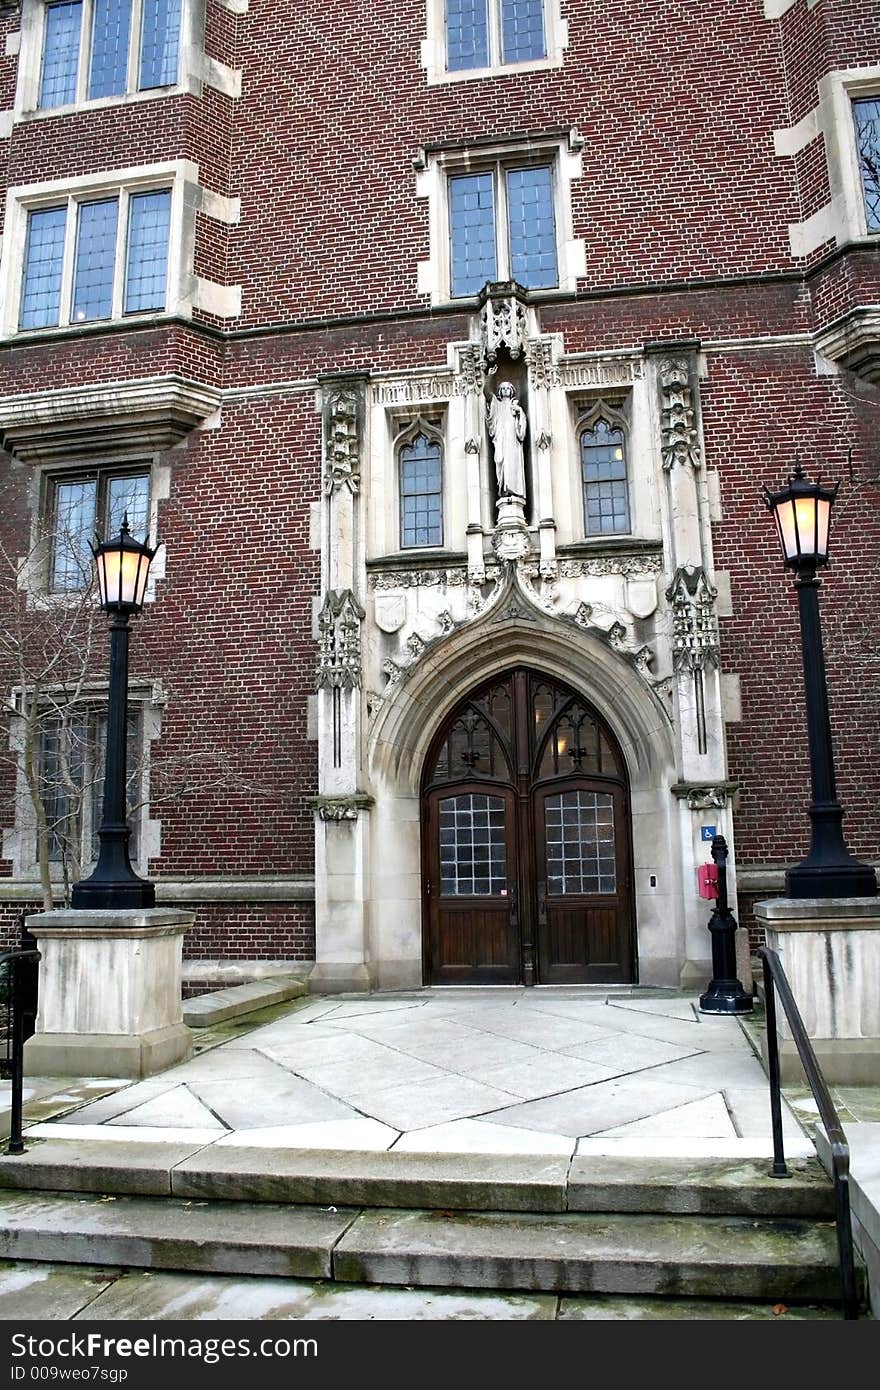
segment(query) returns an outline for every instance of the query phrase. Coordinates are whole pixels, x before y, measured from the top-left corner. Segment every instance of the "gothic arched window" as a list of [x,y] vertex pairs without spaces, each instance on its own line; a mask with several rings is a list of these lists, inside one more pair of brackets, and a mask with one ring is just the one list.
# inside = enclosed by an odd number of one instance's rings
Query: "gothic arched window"
[[442,437],[439,431],[423,421],[419,420],[399,437],[397,447],[400,505],[400,543],[402,548],[440,546],[443,541]]
[[600,403],[578,421],[578,439],[584,501],[585,531],[589,535],[626,534],[631,530],[626,453],[626,435],[624,421],[617,411]]

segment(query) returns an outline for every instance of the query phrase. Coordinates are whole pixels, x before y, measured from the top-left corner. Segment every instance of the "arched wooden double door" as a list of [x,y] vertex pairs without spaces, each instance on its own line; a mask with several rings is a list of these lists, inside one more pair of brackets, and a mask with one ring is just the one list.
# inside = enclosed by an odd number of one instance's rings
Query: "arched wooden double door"
[[423,787],[423,873],[426,929],[426,979],[431,983],[614,983],[634,980],[628,791],[622,755],[607,726],[581,697],[559,682],[531,669],[518,668],[479,687],[450,714],[429,753]]

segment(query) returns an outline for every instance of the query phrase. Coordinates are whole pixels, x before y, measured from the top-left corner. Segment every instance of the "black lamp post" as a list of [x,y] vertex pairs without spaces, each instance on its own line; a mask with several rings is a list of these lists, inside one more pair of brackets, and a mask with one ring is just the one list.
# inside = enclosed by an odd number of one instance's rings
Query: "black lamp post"
[[150,564],[156,551],[132,537],[125,515],[119,535],[92,547],[98,578],[101,608],[111,615],[108,709],[102,821],[99,833],[100,847],[97,864],[90,877],[73,885],[70,905],[76,909],[135,909],[155,906],[155,885],[137,876],[131,866],[128,848],[130,830],[127,821],[126,770],[129,618],[142,609]]
[[713,970],[713,977],[705,993],[698,1002],[701,1012],[709,1014],[743,1014],[753,1011],[753,999],[744,989],[737,976],[736,953],[736,938],[737,924],[729,906],[727,888],[727,843],[723,836],[717,835],[712,839],[711,854],[717,868],[718,886],[716,903],[708,925],[711,935]]
[[786,893],[790,899],[875,896],[878,891],[875,869],[856,860],[847,849],[842,832],[843,809],[837,800],[818,594],[820,583],[816,570],[827,563],[831,508],[836,498],[839,484],[831,488],[809,481],[798,462],[787,486],[774,493],[764,489],[764,498],[776,521],[785,564],[796,571],[795,583],[798,594],[811,776],[811,847],[806,859],[786,873]]

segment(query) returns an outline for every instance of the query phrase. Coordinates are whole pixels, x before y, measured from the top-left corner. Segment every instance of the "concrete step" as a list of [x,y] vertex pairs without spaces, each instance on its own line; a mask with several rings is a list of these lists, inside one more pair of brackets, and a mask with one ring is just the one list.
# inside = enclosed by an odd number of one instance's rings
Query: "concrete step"
[[360,1284],[341,1285],[322,1280],[208,1274],[201,1272],[141,1270],[38,1262],[0,1261],[0,1308],[5,1321],[57,1320],[86,1317],[91,1321],[225,1320],[232,1316],[249,1320],[485,1321],[618,1320],[748,1320],[793,1321],[840,1319],[840,1308],[834,1305],[613,1295],[562,1295],[543,1292],[422,1288]]
[[194,1029],[210,1027],[237,1017],[308,994],[308,985],[294,976],[274,977],[205,993],[184,1000],[182,1004],[183,1023]]
[[0,1218],[0,1258],[114,1265],[139,1268],[332,1279],[344,1283],[607,1294],[770,1300],[774,1303],[833,1301],[839,1291],[834,1226],[791,1219],[579,1213],[551,1214],[370,1209],[127,1197],[50,1195],[21,1192],[7,1195]]
[[762,1216],[827,1219],[833,1215],[833,1188],[817,1159],[791,1161],[791,1176],[784,1180],[769,1178],[770,1160],[628,1158],[469,1154],[425,1154],[391,1151],[297,1150],[238,1145],[228,1139],[210,1145],[138,1142],[114,1137],[111,1125],[106,1140],[30,1140],[25,1155],[0,1158],[0,1187],[30,1190],[156,1195],[233,1201],[485,1211],[651,1213]]

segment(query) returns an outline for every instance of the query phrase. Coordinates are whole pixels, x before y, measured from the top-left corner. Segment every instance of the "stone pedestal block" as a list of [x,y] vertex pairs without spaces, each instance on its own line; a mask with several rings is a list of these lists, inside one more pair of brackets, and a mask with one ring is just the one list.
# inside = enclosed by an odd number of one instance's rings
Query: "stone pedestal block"
[[[757,903],[754,910],[756,919],[764,928],[768,946],[778,953],[826,1081],[854,1085],[880,1084],[880,900],[876,897],[841,899],[774,899]],[[803,1074],[781,1005],[777,1010],[782,1080],[803,1081]]]
[[145,1077],[192,1055],[191,1033],[182,1020],[181,989],[182,937],[195,918],[192,913],[161,909],[111,911],[61,910],[32,915],[26,921],[41,950],[36,1034],[25,1044],[25,1070],[28,1075]]

